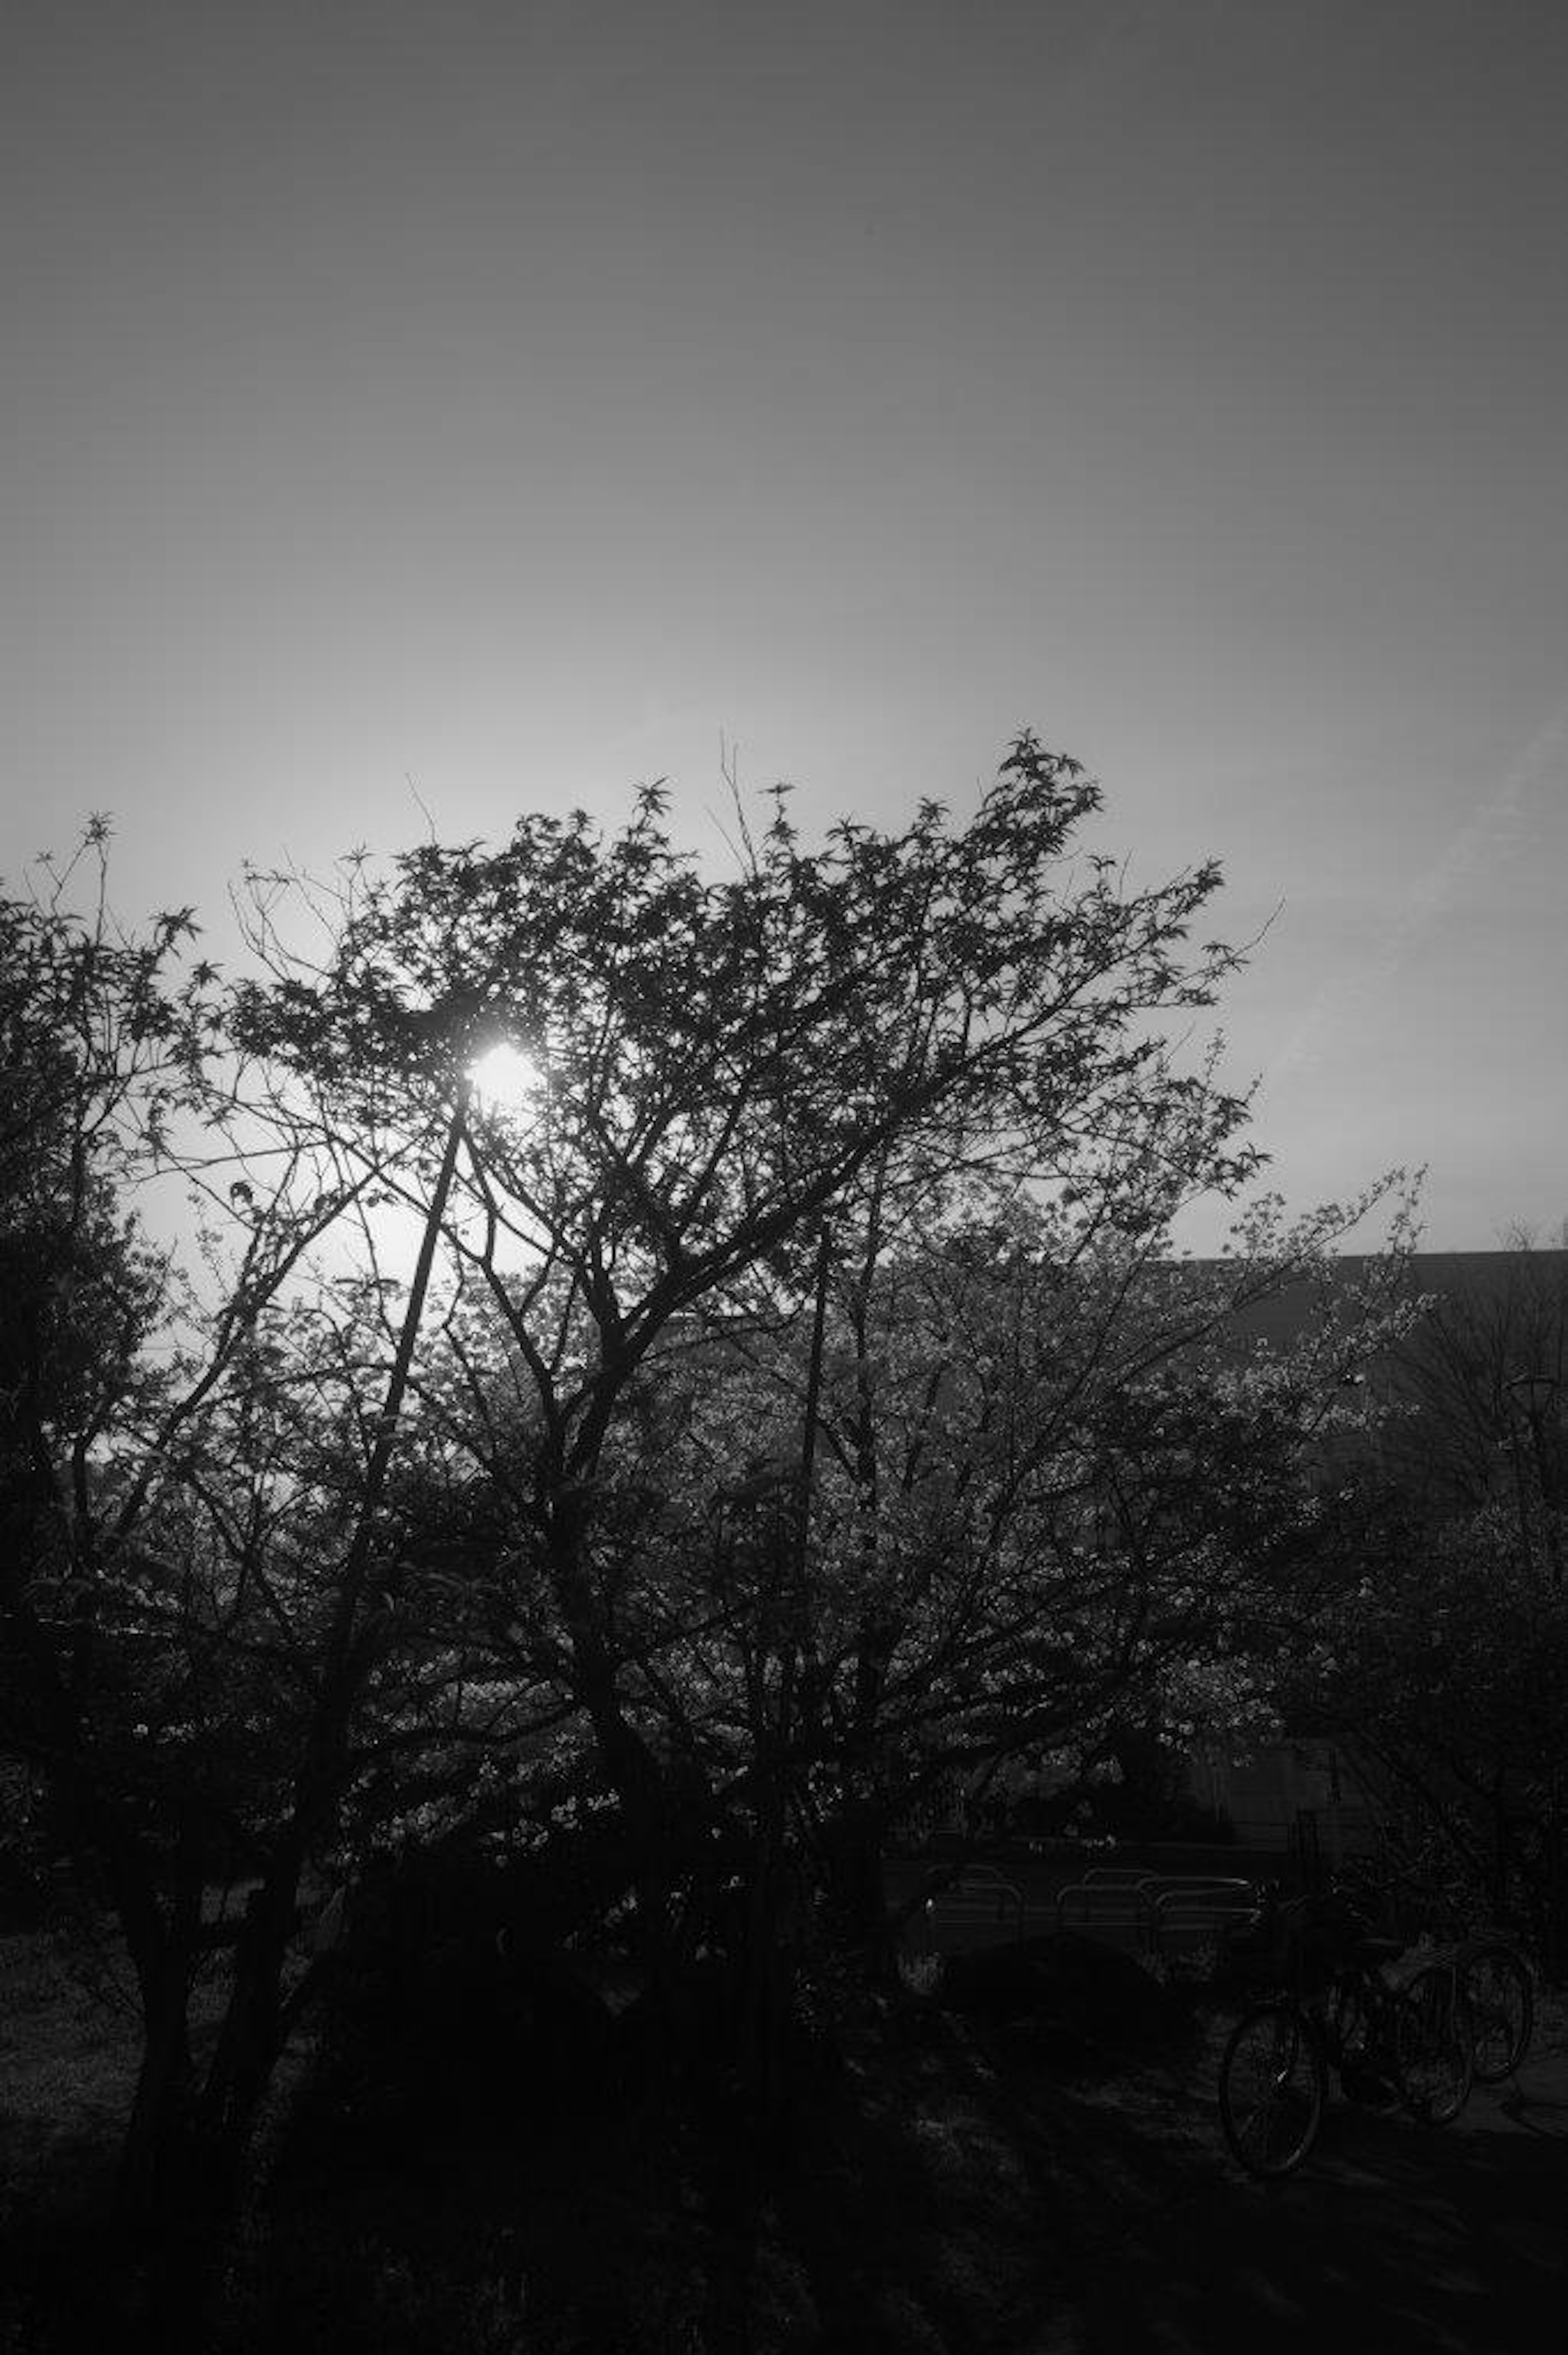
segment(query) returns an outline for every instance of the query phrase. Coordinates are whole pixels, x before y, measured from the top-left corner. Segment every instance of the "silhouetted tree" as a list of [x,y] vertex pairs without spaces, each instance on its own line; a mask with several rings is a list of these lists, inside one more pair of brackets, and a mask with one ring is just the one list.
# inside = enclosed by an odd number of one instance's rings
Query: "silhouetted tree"
[[[415,1328],[332,1258],[311,1256],[352,1214],[365,1179],[336,1175],[303,1134],[256,1167],[237,1157],[263,1134],[246,1110],[249,1085],[266,1110],[267,1078],[234,1065],[211,966],[179,967],[189,911],[160,918],[141,936],[118,929],[103,892],[104,827],[87,845],[99,881],[82,912],[79,866],[43,898],[1,903],[0,1263],[7,1300],[0,1358],[0,1481],[8,1541],[0,1563],[0,1743],[46,1781],[51,1825],[119,1916],[141,2002],[144,2047],[122,2175],[128,2208],[179,2220],[229,2186],[282,2031],[286,1958],[305,1860],[321,1848],[357,1733],[377,1725],[399,1743],[460,1735],[435,1697],[448,1689],[444,1663],[423,1663],[424,1732],[396,1678],[397,1627],[368,1584],[396,1410],[397,1335]],[[126,1205],[172,1179],[195,1192],[194,1277],[148,1241]],[[227,2012],[215,2052],[198,2073],[187,2029],[192,1985],[219,1945],[231,1950]],[[243,1920],[228,1913],[225,1886],[249,1885]]]
[[[1201,1435],[1160,1374],[1180,1345],[1200,1353],[1233,1299],[1311,1258],[1336,1229],[1258,1244],[1229,1294],[1149,1310],[1173,1218],[1196,1192],[1234,1193],[1255,1169],[1241,1101],[1176,1064],[1160,1026],[1208,1005],[1239,953],[1184,943],[1219,879],[1211,864],[1145,890],[1073,839],[1100,797],[1076,768],[1022,737],[969,826],[927,804],[901,835],[845,825],[816,853],[801,849],[783,801],[731,879],[709,880],[669,842],[657,789],[608,842],[585,819],[524,818],[503,848],[421,847],[381,881],[355,868],[319,910],[334,938],[324,958],[291,948],[282,888],[258,879],[256,942],[273,972],[238,1007],[247,1051],[297,1080],[278,1111],[419,1208],[440,1194],[453,1290],[420,1389],[508,1512],[516,1673],[553,1683],[586,1720],[632,1842],[643,1953],[657,1979],[678,1973],[678,1883],[694,1841],[742,1801],[754,1807],[755,1873],[772,1870],[781,1776],[867,1891],[889,1806],[947,1762],[1050,1741],[1175,1642],[1183,1619],[1139,1593],[1177,1593],[1224,1516],[1217,1455],[1285,1429],[1284,1396],[1213,1401]],[[959,1268],[960,1242],[1035,1193],[1055,1204],[1049,1235],[1003,1243],[1004,1280]],[[487,1104],[468,1075],[499,1041],[532,1060],[536,1083],[512,1104]],[[712,1465],[737,1450],[694,1511],[667,1474],[700,1425]],[[788,1329],[796,1337],[758,1379],[773,1407],[740,1405],[736,1354]],[[979,1327],[1023,1315],[1014,1359],[973,1351]],[[896,1389],[872,1376],[878,1327],[916,1370]],[[1041,1684],[1051,1645],[1075,1672]]]

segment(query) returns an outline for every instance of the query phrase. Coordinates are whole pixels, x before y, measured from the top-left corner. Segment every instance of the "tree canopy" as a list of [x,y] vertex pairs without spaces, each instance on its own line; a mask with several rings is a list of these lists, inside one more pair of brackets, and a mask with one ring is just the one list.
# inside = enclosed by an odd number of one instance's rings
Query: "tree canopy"
[[[673,2013],[699,1945],[728,1954],[755,2062],[789,1887],[816,1889],[850,1945],[876,1948],[887,1829],[942,1774],[1093,1744],[1118,1702],[1155,1694],[1173,1726],[1256,1710],[1238,1630],[1305,1540],[1305,1447],[1386,1325],[1377,1297],[1282,1358],[1238,1340],[1235,1311],[1313,1265],[1384,1188],[1289,1226],[1267,1197],[1239,1215],[1234,1252],[1209,1271],[1175,1257],[1171,1221],[1195,1195],[1237,1196],[1259,1169],[1245,1106],[1186,1038],[1243,953],[1190,936],[1220,883],[1212,862],[1147,888],[1077,837],[1101,797],[1075,764],[1022,735],[968,824],[927,803],[901,832],[847,824],[808,850],[782,796],[721,876],[675,847],[656,787],[608,837],[583,817],[524,817],[503,847],[421,845],[381,872],[351,859],[329,885],[253,870],[243,894],[252,968],[229,986],[205,963],[179,971],[187,911],[130,940],[58,906],[8,909],[0,937],[9,1133],[45,1139],[7,1199],[64,1220],[96,1272],[58,1331],[92,1329],[79,1366],[61,1337],[12,1389],[15,1457],[52,1529],[49,1575],[71,1609],[39,1613],[40,1539],[0,1590],[5,1657],[61,1700],[46,1739],[24,1709],[3,1730],[76,1794],[75,1837],[105,1859],[139,1974],[150,2043],[138,2113],[154,2175],[191,2130],[241,2138],[285,2028],[289,1943],[306,1870],[410,1818],[421,1796],[476,1815],[503,1792],[514,1823],[571,1786],[616,1820],[640,1959]],[[236,1942],[230,2015],[198,2098],[185,2020],[192,1976],[219,1933]],[[149,1252],[125,1214],[143,1178],[174,1170],[200,1209],[190,1264]],[[224,1932],[209,1888],[215,1843],[252,1882],[244,1923]],[[502,1047],[515,1087],[490,1084]]]

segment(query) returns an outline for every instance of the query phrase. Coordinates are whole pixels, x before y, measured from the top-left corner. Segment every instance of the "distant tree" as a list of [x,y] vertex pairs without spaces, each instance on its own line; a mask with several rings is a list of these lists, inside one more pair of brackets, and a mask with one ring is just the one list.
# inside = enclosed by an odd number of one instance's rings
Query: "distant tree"
[[1436,1506],[1460,1511],[1507,1499],[1522,1518],[1522,1542],[1562,1555],[1561,1518],[1568,1498],[1568,1234],[1553,1248],[1538,1247],[1528,1234],[1516,1230],[1492,1276],[1472,1279],[1430,1298],[1424,1315],[1394,1355],[1392,1387],[1403,1411],[1384,1428],[1383,1463],[1396,1484],[1420,1489]]
[[1515,1914],[1556,1969],[1568,1961],[1568,1598],[1563,1582],[1565,1439],[1568,1435],[1568,1260],[1520,1240],[1496,1272],[1433,1298],[1393,1359],[1393,1410],[1340,1500],[1329,1577],[1318,1593],[1311,1633],[1295,1655],[1292,1684],[1300,1710],[1316,1709],[1357,1752],[1414,1840],[1442,1871],[1458,1871],[1489,1903]]

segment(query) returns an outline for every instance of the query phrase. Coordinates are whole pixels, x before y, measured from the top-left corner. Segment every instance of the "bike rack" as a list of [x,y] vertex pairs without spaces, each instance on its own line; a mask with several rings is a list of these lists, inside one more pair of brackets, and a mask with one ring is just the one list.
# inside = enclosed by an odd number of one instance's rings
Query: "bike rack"
[[1257,1913],[1257,1893],[1250,1881],[1238,1878],[1191,1879],[1174,1877],[1152,1894],[1153,1928],[1152,1951],[1162,1961],[1171,1962],[1207,1944],[1218,1942],[1227,1929],[1254,1921]]
[[1059,1893],[1056,1909],[1057,1927],[1079,1929],[1112,1943],[1128,1944],[1152,1960],[1170,1960],[1181,1945],[1190,1946],[1219,1934],[1224,1925],[1252,1917],[1256,1908],[1256,1894],[1252,1882],[1235,1876],[1157,1873],[1130,1868],[1095,1868]]
[[1145,1884],[1150,1876],[1141,1874],[1132,1879],[1086,1879],[1061,1891],[1056,1899],[1056,1925],[1059,1930],[1075,1929],[1113,1944],[1131,1945],[1135,1951],[1148,1952],[1151,1942],[1153,1919],[1150,1897]]
[[991,1865],[978,1862],[966,1865],[953,1882],[933,1891],[925,1901],[925,1913],[928,1929],[1006,1925],[1019,1942],[1024,1937],[1025,1898],[1022,1890]]

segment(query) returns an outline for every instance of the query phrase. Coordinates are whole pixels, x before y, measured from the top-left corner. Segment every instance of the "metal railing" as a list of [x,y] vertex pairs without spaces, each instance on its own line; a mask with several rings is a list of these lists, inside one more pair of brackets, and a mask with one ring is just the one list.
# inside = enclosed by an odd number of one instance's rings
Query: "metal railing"
[[947,1930],[1005,1928],[1018,1941],[1024,1936],[1025,1901],[1022,1890],[990,1864],[971,1861],[948,1881],[932,1891],[924,1902],[927,1927],[933,1934]]
[[1056,1902],[1056,1927],[1077,1930],[1128,1948],[1146,1959],[1170,1962],[1217,1944],[1228,1929],[1253,1917],[1258,1902],[1254,1883],[1236,1876],[1160,1874],[1128,1868],[1095,1868],[1059,1893]]

